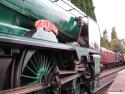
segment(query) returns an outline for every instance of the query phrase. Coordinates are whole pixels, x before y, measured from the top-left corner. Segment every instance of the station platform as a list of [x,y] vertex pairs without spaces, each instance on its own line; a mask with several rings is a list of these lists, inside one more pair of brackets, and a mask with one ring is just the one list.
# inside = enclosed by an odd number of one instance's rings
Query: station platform
[[108,94],[125,94],[125,69],[119,72],[118,73],[114,81],[110,87],[108,91]]

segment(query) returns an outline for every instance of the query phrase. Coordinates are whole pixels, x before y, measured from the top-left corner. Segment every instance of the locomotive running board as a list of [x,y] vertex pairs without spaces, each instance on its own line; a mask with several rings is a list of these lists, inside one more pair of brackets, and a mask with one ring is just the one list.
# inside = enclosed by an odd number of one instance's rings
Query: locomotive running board
[[38,48],[44,47],[45,48],[51,48],[56,49],[69,50],[71,51],[76,50],[70,45],[68,45],[54,42],[42,40],[33,38],[29,38],[18,36],[8,34],[0,33],[0,47],[7,46],[25,47],[28,48],[28,47],[31,48],[37,47]]

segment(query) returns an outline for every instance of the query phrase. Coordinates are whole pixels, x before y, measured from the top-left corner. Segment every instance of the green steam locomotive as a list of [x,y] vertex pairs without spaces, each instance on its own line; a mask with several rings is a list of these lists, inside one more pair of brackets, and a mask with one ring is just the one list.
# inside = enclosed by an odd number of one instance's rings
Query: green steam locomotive
[[24,89],[23,93],[40,94],[80,94],[86,90],[88,94],[92,94],[94,89],[94,79],[99,75],[100,71],[100,37],[99,28],[96,22],[89,17],[83,12],[75,6],[70,2],[66,0],[0,0],[0,75],[0,92],[5,94],[9,89],[13,89],[25,87],[39,85],[34,89],[32,89],[26,92]]

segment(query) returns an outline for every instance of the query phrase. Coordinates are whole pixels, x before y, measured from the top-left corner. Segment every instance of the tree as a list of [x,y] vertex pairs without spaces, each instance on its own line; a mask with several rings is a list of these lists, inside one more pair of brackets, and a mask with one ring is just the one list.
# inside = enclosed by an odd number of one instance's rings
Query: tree
[[121,42],[124,48],[125,48],[125,39],[121,39]]
[[108,39],[107,31],[106,28],[103,32],[103,37],[104,39]]
[[125,51],[124,44],[125,44],[124,40],[121,40],[117,38],[117,36],[116,32],[115,27],[112,28],[111,37],[111,43],[110,41],[111,46],[111,50],[114,51],[119,51],[123,53],[125,53]]
[[111,36],[112,41],[113,39],[117,39],[117,36],[116,31],[114,26],[112,29]]
[[105,48],[110,49],[111,48],[110,43],[108,39],[107,32],[106,28],[103,32],[103,37],[101,39],[101,46]]
[[112,48],[110,46],[110,42],[107,40],[109,39],[101,38],[101,47],[103,47],[108,49]]
[[95,6],[94,8],[92,0],[71,0],[71,2],[84,12],[89,16],[95,20],[96,20],[96,17],[94,11]]
[[125,53],[125,49],[122,44],[122,41],[118,39],[112,39],[110,45],[111,43],[111,50],[114,51],[119,51],[123,53]]

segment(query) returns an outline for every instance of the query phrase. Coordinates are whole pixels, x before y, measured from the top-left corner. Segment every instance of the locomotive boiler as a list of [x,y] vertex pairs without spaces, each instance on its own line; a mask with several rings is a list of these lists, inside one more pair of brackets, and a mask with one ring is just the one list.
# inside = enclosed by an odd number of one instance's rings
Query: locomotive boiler
[[62,93],[71,94],[79,94],[83,92],[81,91],[86,91],[90,94],[94,91],[94,81],[95,77],[99,75],[100,71],[100,37],[99,28],[96,22],[75,6],[70,2],[66,0],[0,0],[0,60],[0,92],[3,92],[9,89],[13,89],[19,87],[31,86],[40,84],[39,87],[28,92],[28,93],[39,94],[58,94]]

